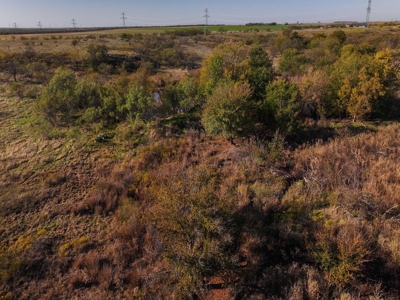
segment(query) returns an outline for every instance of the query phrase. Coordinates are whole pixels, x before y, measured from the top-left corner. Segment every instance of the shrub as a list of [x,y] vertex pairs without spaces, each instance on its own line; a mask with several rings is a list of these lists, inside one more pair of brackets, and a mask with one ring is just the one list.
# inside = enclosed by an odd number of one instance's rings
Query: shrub
[[301,108],[302,116],[307,117],[313,117],[317,116],[321,118],[326,118],[331,110],[332,111],[331,107],[332,105],[329,101],[329,77],[327,73],[321,70],[316,70],[308,73],[302,77],[302,81],[299,85],[299,90],[301,98]]
[[217,192],[221,183],[221,174],[209,165],[199,167],[189,167],[186,171],[182,171],[177,168],[171,169],[157,170],[158,175],[149,177],[151,186],[149,190],[151,197],[154,201],[147,218],[151,219],[155,229],[154,239],[159,241],[164,247],[162,255],[169,271],[165,277],[163,282],[169,282],[167,290],[180,299],[201,296],[205,290],[204,280],[215,274],[231,269],[233,265],[233,253],[235,249],[233,244],[236,228],[233,222],[232,215],[234,204],[231,198],[223,198]]
[[202,117],[202,123],[207,133],[214,135],[220,135],[232,142],[233,138],[246,135],[251,131],[254,125],[254,109],[252,104],[249,100],[251,96],[252,92],[248,85],[237,83],[227,82],[218,86],[207,99]]
[[264,100],[266,87],[269,83],[273,81],[274,76],[272,60],[269,57],[265,50],[260,46],[254,46],[249,51],[249,67],[250,69],[246,77],[249,83],[253,90],[253,94],[252,98],[257,101],[262,101],[263,98]]
[[185,113],[196,107],[201,105],[204,101],[202,96],[200,95],[199,86],[196,78],[192,77],[186,76],[178,83],[177,88],[179,106]]
[[90,44],[87,49],[87,53],[88,57],[87,58],[87,64],[95,70],[97,70],[100,64],[103,63],[107,62],[108,53],[108,49],[106,45],[104,45]]
[[399,77],[398,68],[393,59],[393,54],[390,50],[380,51],[376,53],[367,47],[360,46],[356,47],[352,46],[344,46],[341,58],[335,63],[331,78],[331,86],[336,96],[336,110],[343,113],[344,111],[351,115],[355,120],[361,120],[371,114],[383,114],[388,112],[390,108],[390,99],[395,98],[395,91],[399,85]]
[[213,53],[203,62],[203,66],[201,70],[200,82],[206,94],[211,94],[213,90],[218,84],[220,82],[226,80],[231,80],[235,82],[243,81],[245,78],[245,74],[248,69],[247,52],[246,48],[237,44],[223,44],[214,49]]
[[325,273],[327,280],[339,287],[344,287],[357,277],[363,269],[363,264],[368,261],[368,257],[371,252],[371,238],[367,229],[363,228],[362,224],[353,218],[348,216],[338,216],[334,214],[316,229],[315,236],[316,240],[315,244],[311,245],[311,252],[313,257]]
[[71,70],[61,68],[56,71],[54,76],[46,87],[45,87],[36,107],[46,120],[54,124],[60,124],[71,121],[71,117],[78,111],[79,103],[75,96],[75,87],[77,83],[75,75]]
[[96,107],[96,108],[101,106],[101,85],[94,80],[90,78],[84,78],[81,80],[79,80],[74,88],[74,92],[75,100],[79,109],[82,109],[92,107]]
[[302,54],[302,53],[295,49],[288,49],[288,50],[283,51],[281,60],[279,61],[279,65],[278,67],[280,72],[282,72],[286,73],[291,76],[299,75],[305,72],[305,70],[308,66],[309,61],[306,55]]
[[20,82],[12,82],[10,85],[10,90],[11,94],[17,95],[19,99],[23,99],[24,97],[25,86]]
[[279,80],[268,85],[266,94],[266,98],[263,105],[263,111],[264,113],[263,120],[269,129],[275,130],[279,130],[280,133],[285,135],[295,133],[300,127],[299,116],[300,109],[298,99],[299,94],[297,85],[283,80]]
[[27,65],[27,69],[28,71],[38,83],[46,83],[49,77],[49,69],[46,63],[44,62],[32,62]]
[[72,47],[76,47],[79,42],[79,40],[77,39],[73,39],[71,42],[71,44],[74,46]]

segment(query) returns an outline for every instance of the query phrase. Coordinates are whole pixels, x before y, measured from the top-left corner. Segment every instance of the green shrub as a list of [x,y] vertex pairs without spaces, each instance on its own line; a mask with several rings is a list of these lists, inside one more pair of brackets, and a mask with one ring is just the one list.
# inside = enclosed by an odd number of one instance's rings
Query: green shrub
[[179,107],[185,112],[189,111],[197,106],[200,106],[204,102],[203,98],[200,94],[199,85],[195,77],[186,76],[178,83],[177,88]]
[[61,124],[71,121],[71,117],[78,111],[79,103],[75,96],[75,89],[77,82],[74,74],[71,70],[59,68],[47,86],[45,87],[36,107],[46,120],[54,124]]
[[92,79],[88,78],[83,79],[78,81],[74,88],[74,92],[75,100],[77,103],[79,109],[82,109],[92,107],[97,107],[101,106],[101,87],[99,83]]
[[299,75],[305,72],[305,71],[308,66],[309,61],[306,55],[302,54],[302,53],[295,49],[287,49],[289,50],[285,50],[282,54],[282,57],[279,63],[279,67],[278,68],[280,72],[288,73],[291,76]]
[[297,85],[283,80],[279,80],[268,85],[266,93],[266,97],[263,106],[263,121],[270,130],[279,130],[280,133],[285,135],[294,133],[299,129],[300,123],[299,117],[300,109],[298,98],[299,94]]
[[232,141],[234,137],[247,135],[253,128],[255,118],[253,104],[248,100],[251,98],[252,92],[249,85],[231,82],[227,82],[218,86],[207,99],[202,117],[202,122],[207,133],[214,135],[219,135]]

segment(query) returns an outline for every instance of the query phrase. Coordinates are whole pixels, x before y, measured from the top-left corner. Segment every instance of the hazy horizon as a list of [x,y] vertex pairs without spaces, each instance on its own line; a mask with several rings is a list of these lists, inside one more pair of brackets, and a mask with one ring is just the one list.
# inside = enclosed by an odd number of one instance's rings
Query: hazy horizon
[[[300,1],[288,0],[279,2],[255,0],[250,2],[234,0],[232,1],[222,0],[218,2],[206,0],[205,1],[173,0],[167,3],[160,0],[152,0],[145,2],[121,0],[111,1],[102,0],[92,1],[62,0],[58,1],[44,0],[35,1],[29,0],[0,0],[0,27],[5,28],[14,27],[14,23],[19,28],[29,28],[38,27],[39,21],[43,27],[72,27],[72,20],[74,19],[77,27],[105,27],[122,26],[122,11],[126,16],[126,26],[188,25],[199,24],[205,24],[204,11],[208,7],[210,17],[209,24],[243,24],[251,22],[306,23],[345,21],[363,22],[366,18],[368,0],[356,0],[351,3],[343,0],[334,1]],[[390,21],[400,19],[400,0],[383,0],[379,3],[372,1],[371,21]]]

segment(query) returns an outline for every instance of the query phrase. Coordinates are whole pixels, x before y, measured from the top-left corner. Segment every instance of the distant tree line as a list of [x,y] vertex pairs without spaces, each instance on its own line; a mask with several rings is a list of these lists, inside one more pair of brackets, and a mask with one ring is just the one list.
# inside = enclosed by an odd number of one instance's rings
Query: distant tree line
[[254,22],[252,23],[247,23],[244,25],[249,26],[275,26],[278,24],[275,22],[268,23],[260,22]]

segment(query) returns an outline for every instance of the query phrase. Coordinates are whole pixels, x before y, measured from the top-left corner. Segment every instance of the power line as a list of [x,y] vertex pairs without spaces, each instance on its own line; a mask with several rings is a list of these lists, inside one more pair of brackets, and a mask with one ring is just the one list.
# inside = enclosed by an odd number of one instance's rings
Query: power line
[[126,24],[125,20],[127,19],[125,14],[123,11],[121,19],[123,20],[123,25],[125,28]]
[[76,19],[72,19],[72,23],[70,24],[72,24],[74,29],[75,29],[77,24],[75,20]]
[[208,20],[210,17],[208,14],[209,10],[208,12],[208,8],[206,8],[205,11],[205,15],[203,16],[206,20],[205,25],[205,34],[207,34],[208,30]]
[[366,26],[368,29],[370,21],[371,5],[371,0],[369,0],[368,3],[367,13],[366,22]]

